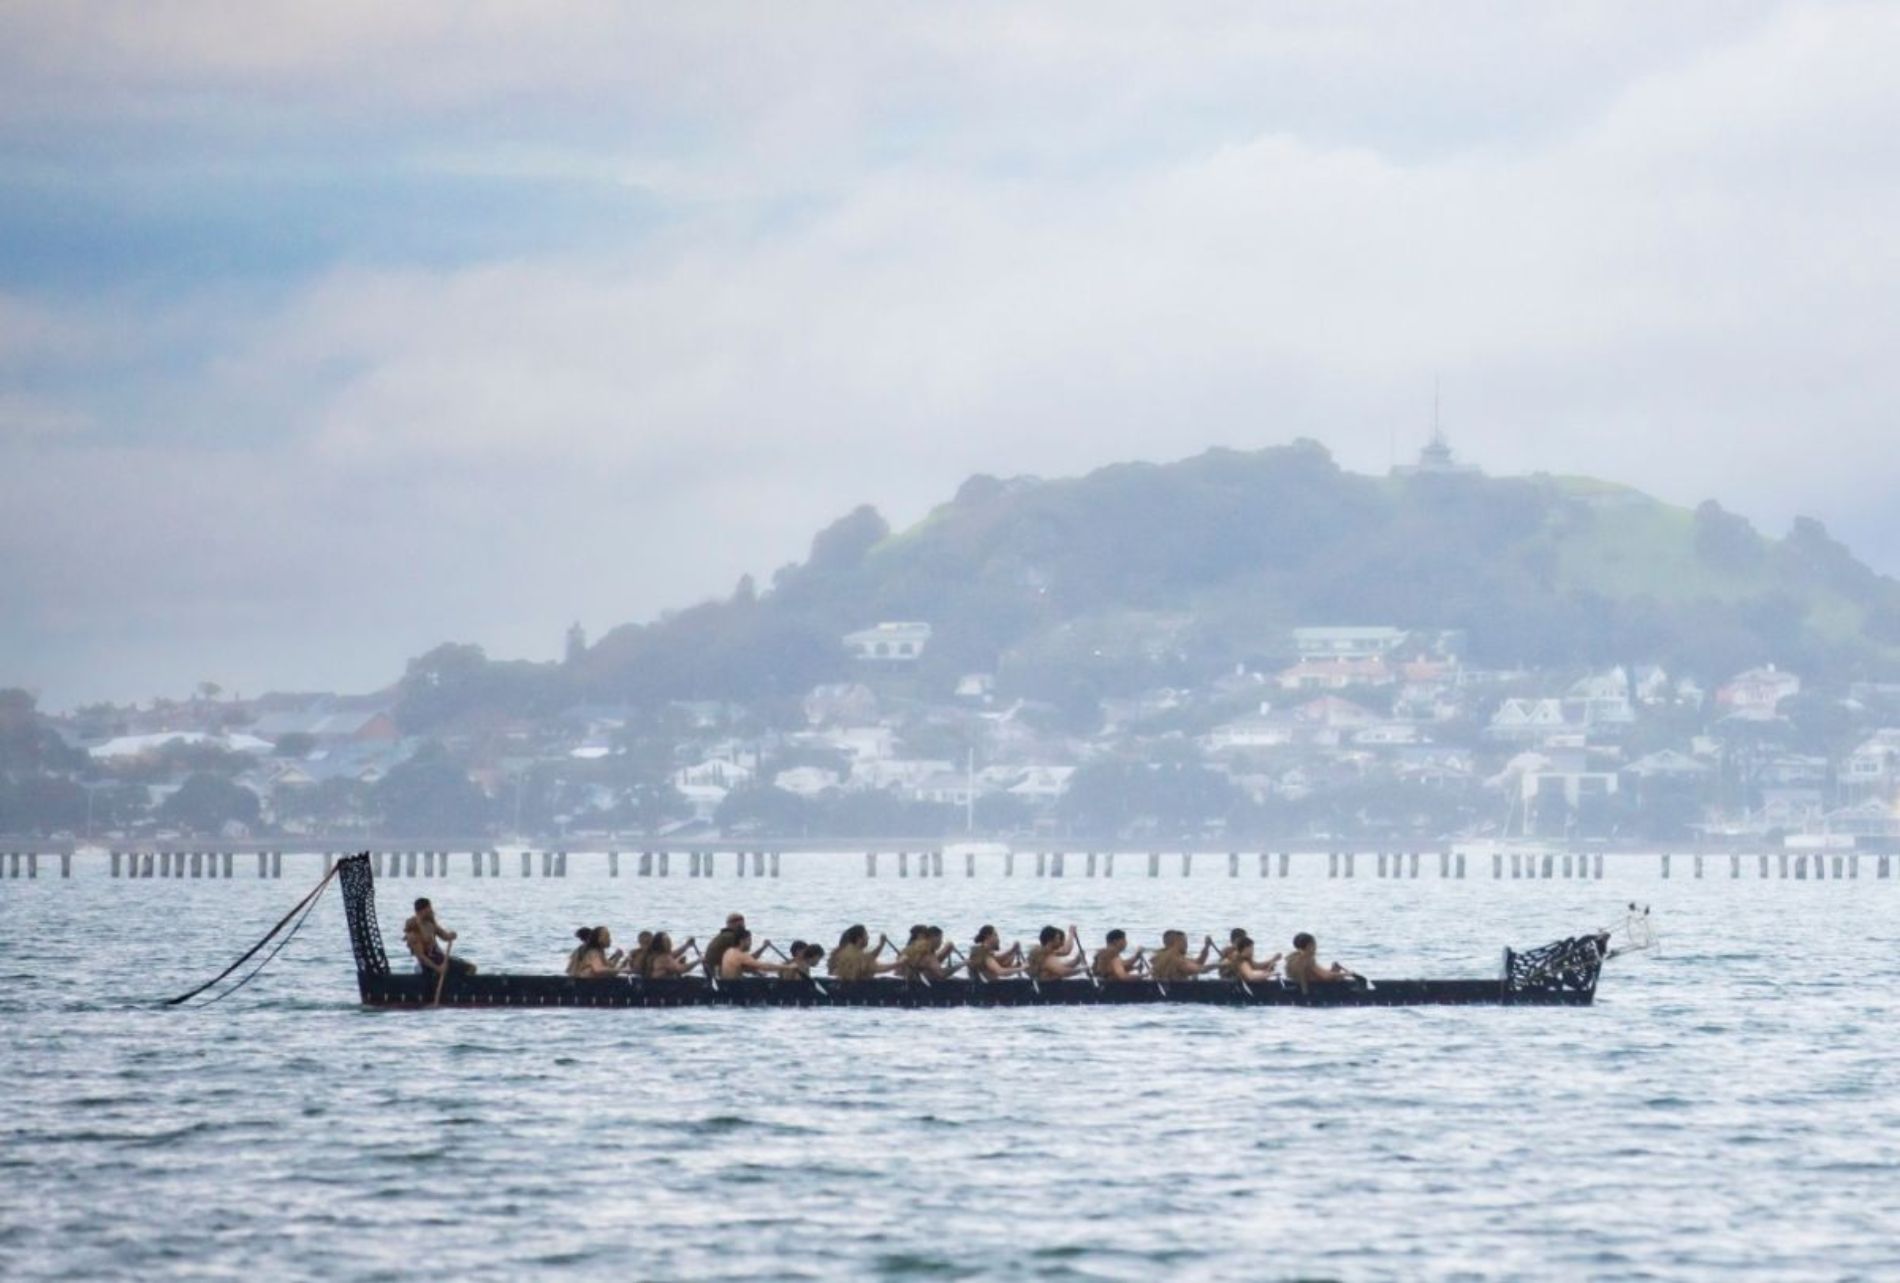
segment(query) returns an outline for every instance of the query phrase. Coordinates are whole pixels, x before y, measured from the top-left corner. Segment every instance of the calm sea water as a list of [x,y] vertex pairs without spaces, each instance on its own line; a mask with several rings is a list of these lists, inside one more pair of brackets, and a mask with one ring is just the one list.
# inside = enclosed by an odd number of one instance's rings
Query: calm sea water
[[[215,1007],[163,1011],[153,1002],[209,977],[265,930],[316,877],[293,857],[281,882],[116,882],[86,866],[72,880],[0,881],[0,1275],[9,1279],[212,1278],[1042,1278],[1900,1278],[1900,1061],[1896,1061],[1899,880],[1795,881],[1659,879],[1653,861],[1617,866],[1600,883],[1391,880],[1227,877],[1224,860],[1164,877],[865,880],[861,858],[787,857],[781,880],[608,879],[597,859],[574,855],[570,879],[434,880],[426,884],[466,955],[493,969],[554,969],[581,922],[709,935],[731,908],[776,940],[935,920],[963,939],[983,920],[1026,938],[1046,920],[1152,938],[1166,925],[1219,934],[1238,923],[1276,945],[1300,928],[1370,974],[1494,975],[1499,951],[1614,922],[1632,896],[1657,906],[1661,951],[1612,963],[1594,1009],[1233,1010],[365,1012],[359,1008],[335,893],[260,981]],[[390,942],[420,882],[384,881],[378,895]]]

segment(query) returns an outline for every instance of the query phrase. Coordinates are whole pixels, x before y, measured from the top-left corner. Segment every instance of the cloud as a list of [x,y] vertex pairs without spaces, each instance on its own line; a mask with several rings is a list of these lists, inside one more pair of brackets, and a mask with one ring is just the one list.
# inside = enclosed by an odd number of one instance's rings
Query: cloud
[[[795,556],[823,520],[863,500],[911,520],[973,471],[1067,473],[1112,461],[1318,436],[1351,465],[1375,469],[1422,441],[1437,377],[1455,445],[1494,471],[1582,471],[1632,481],[1686,503],[1713,495],[1774,525],[1803,509],[1870,536],[1884,533],[1899,267],[1875,251],[1900,212],[1892,153],[1900,27],[1889,9],[1861,6],[1635,7],[1567,14],[1491,5],[1413,10],[1203,8],[1190,19],[1138,7],[921,9],[775,23],[755,10],[576,7],[537,23],[518,10],[419,6],[279,10],[271,33],[130,6],[91,11],[107,38],[77,42],[64,10],[12,9],[48,54],[0,102],[62,123],[96,148],[172,120],[182,157],[245,128],[206,119],[203,102],[260,103],[259,139],[355,139],[391,122],[365,159],[514,185],[636,186],[659,204],[583,237],[443,259],[350,255],[252,286],[222,279],[0,305],[0,361],[40,375],[31,406],[94,424],[81,437],[14,436],[0,501],[28,518],[0,535],[0,588],[32,604],[0,651],[70,690],[91,679],[44,640],[130,610],[154,622],[138,680],[182,685],[236,665],[254,682],[372,681],[442,636],[546,655],[574,615],[598,628],[693,600]],[[258,637],[282,639],[275,677]]]

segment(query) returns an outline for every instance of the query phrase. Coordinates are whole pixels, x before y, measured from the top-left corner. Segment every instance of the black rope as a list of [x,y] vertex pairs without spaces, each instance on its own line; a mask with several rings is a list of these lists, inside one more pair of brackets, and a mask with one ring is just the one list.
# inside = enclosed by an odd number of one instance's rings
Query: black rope
[[279,943],[256,967],[228,989],[198,1006],[207,1007],[225,999],[241,989],[258,976],[293,939],[320,903],[324,887],[320,885],[316,895],[308,901],[308,906]]
[[295,906],[262,938],[221,973],[209,981],[186,993],[167,1000],[163,1005],[172,1006],[180,1005],[224,980],[253,957],[294,918],[317,898],[335,875],[334,866],[313,889]]

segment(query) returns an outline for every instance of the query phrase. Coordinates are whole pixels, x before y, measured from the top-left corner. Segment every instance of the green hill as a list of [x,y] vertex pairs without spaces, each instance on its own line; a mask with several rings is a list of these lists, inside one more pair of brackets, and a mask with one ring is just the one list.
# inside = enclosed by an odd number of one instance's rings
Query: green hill
[[1652,661],[1710,680],[1770,660],[1824,681],[1900,671],[1900,583],[1871,572],[1810,519],[1772,540],[1711,502],[1689,511],[1612,484],[1575,477],[1489,478],[1471,474],[1372,477],[1343,471],[1317,443],[1247,452],[1216,450],[1175,464],[1121,464],[1068,480],[974,478],[914,528],[893,532],[872,508],[861,508],[817,535],[809,559],[778,571],[771,585],[610,633],[560,673],[561,696],[634,700],[783,698],[851,672],[841,635],[883,619],[927,620],[935,634],[914,678],[922,690],[944,690],[963,672],[996,671],[1003,691],[1043,696],[1081,688],[1095,694],[1209,677],[1239,662],[1272,663],[1288,654],[1290,628],[1299,623],[1372,623],[1465,630],[1472,663],[1548,667]]

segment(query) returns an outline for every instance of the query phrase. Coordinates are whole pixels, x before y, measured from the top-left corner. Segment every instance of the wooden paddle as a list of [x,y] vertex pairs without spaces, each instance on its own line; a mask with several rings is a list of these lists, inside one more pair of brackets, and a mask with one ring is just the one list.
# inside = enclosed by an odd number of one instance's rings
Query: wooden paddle
[[439,1005],[441,996],[446,979],[450,969],[450,956],[452,952],[454,942],[451,940],[445,943],[443,961],[431,1005]]

